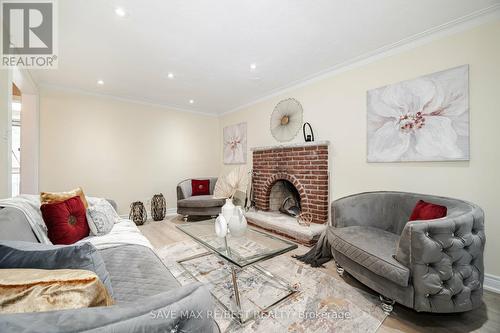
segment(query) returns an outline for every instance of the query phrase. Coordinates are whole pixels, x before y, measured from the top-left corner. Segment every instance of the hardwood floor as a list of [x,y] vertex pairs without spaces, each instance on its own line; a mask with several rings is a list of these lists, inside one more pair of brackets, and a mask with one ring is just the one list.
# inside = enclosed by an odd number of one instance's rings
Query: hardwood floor
[[[479,309],[461,314],[448,314],[444,315],[440,314],[418,313],[413,310],[396,304],[393,313],[386,318],[377,332],[383,333],[406,332],[487,332],[496,333],[500,332],[500,294],[485,291],[483,299],[484,303]],[[150,241],[155,248],[176,242],[186,240],[191,238],[177,229],[176,225],[184,223],[180,217],[176,216],[168,216],[165,221],[157,222],[149,222],[139,227],[141,231]],[[348,274],[344,274],[342,278],[355,288],[363,289],[375,293],[357,281]],[[323,269],[325,273],[339,279],[341,278],[336,272],[334,264],[330,262]]]

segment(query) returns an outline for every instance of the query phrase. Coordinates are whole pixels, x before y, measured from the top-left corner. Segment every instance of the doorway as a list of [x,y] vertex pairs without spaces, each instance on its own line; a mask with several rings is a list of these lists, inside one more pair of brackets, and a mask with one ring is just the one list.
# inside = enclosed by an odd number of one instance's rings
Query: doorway
[[22,107],[21,92],[17,86],[13,83],[12,106],[11,140],[11,193],[12,197],[16,196],[20,194],[21,184],[21,115]]

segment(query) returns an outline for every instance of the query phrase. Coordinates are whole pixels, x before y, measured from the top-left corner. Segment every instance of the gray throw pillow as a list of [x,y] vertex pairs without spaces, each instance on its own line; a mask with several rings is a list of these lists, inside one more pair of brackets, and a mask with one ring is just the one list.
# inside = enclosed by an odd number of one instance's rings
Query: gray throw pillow
[[74,245],[55,245],[16,241],[0,241],[0,268],[22,268],[45,269],[80,269],[93,271],[100,279],[106,287],[110,295],[113,296],[113,292],[110,277],[101,255],[95,247],[90,243],[85,243]]

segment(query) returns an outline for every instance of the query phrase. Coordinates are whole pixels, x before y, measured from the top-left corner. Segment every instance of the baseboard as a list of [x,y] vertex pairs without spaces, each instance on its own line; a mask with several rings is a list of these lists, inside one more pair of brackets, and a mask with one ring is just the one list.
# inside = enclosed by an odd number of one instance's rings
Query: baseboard
[[485,290],[492,291],[490,292],[500,293],[500,277],[498,276],[493,275],[489,274],[485,274],[484,283],[483,285]]
[[[177,208],[170,208],[166,210],[166,214],[167,216],[176,215],[177,213]],[[129,215],[127,214],[123,214],[118,216],[122,217],[120,218],[128,219],[129,217]],[[149,217],[149,214],[148,215]]]
[[170,208],[166,210],[166,215],[176,215],[177,213],[177,208]]

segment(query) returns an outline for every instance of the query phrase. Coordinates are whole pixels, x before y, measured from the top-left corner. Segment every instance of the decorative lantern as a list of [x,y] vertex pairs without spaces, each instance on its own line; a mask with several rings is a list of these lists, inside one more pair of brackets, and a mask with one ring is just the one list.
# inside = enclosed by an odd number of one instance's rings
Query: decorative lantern
[[147,213],[144,204],[140,201],[136,201],[131,204],[130,208],[129,219],[130,219],[137,225],[142,225],[146,222],[147,218]]
[[152,199],[151,202],[151,216],[154,221],[160,221],[164,219],[166,214],[166,201],[162,193],[158,194],[155,194]]
[[[311,125],[307,122],[306,121],[303,125],[303,131],[304,141],[307,142],[313,142],[314,140],[314,134]],[[308,127],[309,131],[309,133],[307,133],[306,129],[306,125]]]

